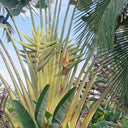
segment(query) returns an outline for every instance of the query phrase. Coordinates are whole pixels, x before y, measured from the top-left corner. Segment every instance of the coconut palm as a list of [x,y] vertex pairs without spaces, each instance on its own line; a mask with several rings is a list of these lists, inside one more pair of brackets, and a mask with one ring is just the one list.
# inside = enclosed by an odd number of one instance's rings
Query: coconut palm
[[[120,26],[124,26],[127,19],[126,11],[127,7],[127,0],[118,1],[114,0],[88,0],[70,1],[58,0],[53,1],[43,0],[38,0],[35,6],[39,11],[40,21],[39,27],[35,27],[35,20],[32,12],[36,9],[26,0],[24,5],[18,1],[13,3],[11,3],[0,1],[4,6],[6,6],[12,15],[12,20],[20,39],[18,42],[23,46],[23,50],[18,50],[17,44],[8,31],[7,31],[20,63],[25,78],[26,84],[22,81],[21,76],[16,67],[7,49],[2,40],[0,41],[2,49],[0,49],[0,52],[7,69],[14,85],[17,95],[17,97],[10,88],[10,95],[13,100],[18,100],[28,112],[33,119],[34,120],[35,105],[33,101],[37,102],[41,92],[47,84],[50,84],[50,88],[47,109],[52,115],[57,105],[62,98],[73,86],[78,87],[80,85],[72,101],[71,105],[63,122],[61,127],[65,127],[70,124],[71,128],[77,127],[86,128],[99,105],[105,97],[109,100],[109,103],[115,102],[113,99],[118,96],[121,101],[127,100],[127,29]],[[26,4],[30,12],[33,26],[32,33],[32,37],[25,34],[21,35],[14,18],[17,13],[12,9],[15,5],[20,12]],[[102,94],[100,99],[93,105],[87,114],[85,119],[79,123],[82,112],[87,104],[91,88],[94,86],[100,85],[98,80],[102,80],[102,87],[107,88]],[[21,126],[20,122],[17,123],[16,119],[12,117],[11,113],[6,109],[7,116],[10,120],[13,127]],[[0,72],[0,78],[7,89],[10,87],[8,83]],[[85,90],[81,98],[80,97],[82,91],[85,85],[87,83]],[[29,68],[29,72],[26,72],[25,67],[25,62]],[[73,27],[75,36],[73,38],[72,35]],[[11,63],[11,67],[7,62],[7,59]],[[48,121],[44,121],[44,125],[45,127]],[[78,64],[82,65],[81,70]],[[77,73],[77,78],[75,82],[74,81]],[[10,71],[13,67],[14,72]],[[4,50],[5,54],[2,54]],[[16,79],[14,76],[16,73]],[[7,55],[8,58],[4,57]]]

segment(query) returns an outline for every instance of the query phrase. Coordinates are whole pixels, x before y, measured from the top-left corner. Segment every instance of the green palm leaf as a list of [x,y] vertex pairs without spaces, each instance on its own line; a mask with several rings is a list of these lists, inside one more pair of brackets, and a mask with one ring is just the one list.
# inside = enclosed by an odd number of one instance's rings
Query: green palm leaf
[[22,1],[15,0],[11,0],[11,2],[8,0],[0,0],[0,3],[7,8],[8,8],[9,12],[10,10],[11,15],[15,16],[19,15],[23,7],[24,7],[28,5],[29,1],[32,1],[30,0],[20,0]]
[[35,120],[36,120],[39,127],[40,128],[42,128],[45,114],[47,103],[48,98],[49,90],[50,85],[45,85],[47,86],[43,89],[42,93],[41,93],[36,105],[35,114]]
[[62,99],[57,106],[55,110],[53,115],[52,124],[51,128],[59,128],[63,122],[67,112],[69,108],[74,95],[76,90],[76,88],[72,88],[72,89],[67,92],[67,93]]
[[[95,45],[93,46],[98,46],[100,52],[111,49],[113,45],[115,34],[116,33],[114,33],[117,21],[117,17],[122,9],[123,5],[127,2],[127,0],[119,1],[118,2],[115,0],[103,0],[101,1],[95,1],[93,2],[93,6],[90,6],[90,4],[83,6],[80,8],[83,10],[85,9],[87,11],[81,11],[76,14],[76,25],[75,30],[78,36],[77,35],[77,39],[81,44],[81,42],[86,41],[85,43],[85,46],[88,46],[90,42],[87,41],[87,40],[91,40],[93,41]],[[79,0],[82,2],[84,2],[84,0]],[[88,7],[90,8],[88,11]],[[86,40],[84,40],[85,37]]]
[[21,105],[18,101],[14,100],[13,99],[12,103],[14,106],[18,114],[20,120],[22,124],[23,128],[35,128],[35,124],[32,119],[30,115],[29,114],[22,105],[22,103]]
[[[89,123],[90,120],[96,111],[101,102],[105,97],[109,99],[108,102],[109,102],[120,105],[120,107],[121,107],[123,103],[123,106],[127,107],[127,102],[124,100],[127,100],[128,96],[127,95],[127,87],[128,89],[127,82],[127,73],[128,54],[127,56],[128,45],[127,47],[128,42],[127,33],[128,33],[127,29],[126,29],[122,26],[120,26],[120,28],[116,30],[116,36],[113,49],[109,51],[107,51],[107,57],[104,59],[103,68],[102,66],[103,73],[102,71],[102,76],[100,76],[96,79],[100,79],[105,77],[107,78],[108,76],[107,83],[107,88],[103,93],[100,99],[94,104],[90,110],[90,111],[86,117],[81,127],[82,128],[87,127]],[[102,58],[104,56],[103,54]],[[101,58],[101,56],[98,57]],[[106,53],[104,53],[105,54],[106,56]]]

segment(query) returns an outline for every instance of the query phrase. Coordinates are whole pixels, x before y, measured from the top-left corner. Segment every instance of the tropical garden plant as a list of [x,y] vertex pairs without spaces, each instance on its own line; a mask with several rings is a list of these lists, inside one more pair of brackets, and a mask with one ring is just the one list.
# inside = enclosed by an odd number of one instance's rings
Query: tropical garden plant
[[92,128],[105,127],[103,128],[112,126],[115,127],[122,127],[122,125],[123,124],[119,123],[121,119],[121,117],[122,119],[124,115],[123,114],[123,110],[116,110],[115,112],[114,108],[115,110],[115,106],[114,105],[106,106],[106,103],[104,102],[102,102],[94,115],[90,124],[89,128]]
[[[36,104],[35,113],[35,118],[36,124],[33,120],[27,111],[18,101],[14,100],[13,99],[13,103],[20,118],[20,120],[22,124],[23,127],[26,128],[30,127],[33,128],[40,127],[38,128],[47,127],[52,127],[50,128],[60,127],[63,121],[70,106],[72,100],[75,93],[75,89],[76,89],[75,87],[69,90],[68,92],[62,99],[57,106],[53,114],[53,115],[46,111],[47,104],[48,98],[49,89],[50,85],[46,85],[46,86],[41,93],[39,98]],[[47,120],[47,124],[43,125],[43,123],[45,116]],[[52,116],[52,121],[50,121],[50,119]],[[68,127],[68,124],[67,125]]]
[[[120,108],[117,107],[117,103],[116,105],[114,104],[112,104],[108,106],[106,106],[106,102],[102,102],[98,108],[91,121],[89,126],[87,127],[90,128],[106,128],[110,127],[119,128],[127,128],[128,125],[127,114],[124,109]],[[93,103],[93,101],[91,105],[90,103],[90,107]]]
[[[77,0],[79,1],[71,0],[66,1],[62,0],[38,0],[33,6],[33,1],[29,0],[12,0],[11,2],[7,0],[0,0],[1,8],[3,8],[3,12],[9,11],[12,22],[10,20],[9,24],[14,26],[16,32],[19,37],[18,41],[14,40],[13,35],[11,35],[10,30],[6,24],[0,24],[6,31],[10,39],[11,44],[13,47],[17,56],[25,81],[22,80],[21,76],[21,72],[18,71],[17,66],[12,59],[12,56],[8,53],[7,44],[0,40],[1,45],[0,50],[1,57],[4,62],[13,84],[16,92],[16,95],[12,89],[11,91],[10,84],[0,71],[0,79],[9,91],[12,100],[17,100],[20,102],[14,101],[17,104],[22,106],[21,109],[27,111],[33,121],[35,120],[35,114],[36,105],[43,89],[44,89],[48,83],[50,86],[46,110],[49,114],[53,115],[57,106],[70,89],[74,87],[78,88],[73,99],[63,122],[61,122],[61,127],[66,127],[69,123],[71,128],[79,127],[84,128],[88,127],[89,124],[100,103],[106,98],[107,104],[118,103],[123,107],[127,107],[127,68],[127,16],[127,0],[118,1],[116,0]],[[19,15],[23,10],[25,6],[30,12],[32,23],[32,36],[25,34],[21,34],[15,21],[15,16]],[[90,93],[90,89],[100,87],[101,88],[105,87],[105,91],[101,91],[101,97],[96,101],[85,115],[85,119],[80,121],[83,112],[86,108]],[[12,127],[19,128],[17,127],[22,127],[18,119],[9,112],[8,108],[6,108],[5,112],[11,123]],[[34,13],[36,9],[38,11],[40,22],[37,27],[35,24]],[[17,46],[19,43],[24,47],[18,50]],[[47,120],[44,119],[43,125],[47,127]],[[29,70],[27,73],[25,66],[28,66]],[[81,94],[85,87],[82,97]],[[74,37],[73,34],[73,29],[74,31]]]

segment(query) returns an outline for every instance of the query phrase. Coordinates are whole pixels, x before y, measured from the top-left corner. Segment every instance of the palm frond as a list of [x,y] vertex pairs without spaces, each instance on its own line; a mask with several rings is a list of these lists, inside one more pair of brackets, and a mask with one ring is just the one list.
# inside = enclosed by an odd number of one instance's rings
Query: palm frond
[[[102,52],[102,51],[111,49],[113,46],[114,39],[115,35],[114,33],[117,21],[117,17],[120,13],[122,9],[123,5],[125,5],[127,1],[128,0],[118,1],[118,2],[115,0],[105,0],[99,1],[95,0],[92,2],[93,1],[89,1],[89,3],[84,6],[81,6],[79,7],[75,17],[76,22],[75,29],[75,33],[77,33],[77,41],[81,43],[82,41],[83,43],[82,47],[83,46],[87,46],[90,45],[91,39],[94,43],[94,44],[98,46],[98,51]],[[77,4],[81,3],[81,5],[85,3],[87,1],[81,0],[79,0]]]
[[[128,64],[127,60],[128,58],[127,51],[128,45],[127,47],[128,41],[127,35],[128,33],[127,28],[123,28],[125,27],[121,25],[116,31],[116,34],[113,48],[111,50],[107,51],[107,56],[104,60],[104,62],[100,71],[97,76],[96,81],[95,79],[94,86],[95,86],[99,85],[99,86],[106,87],[106,91],[105,89],[104,92],[102,92],[100,99],[93,105],[83,122],[81,127],[87,127],[89,123],[90,118],[91,119],[95,112],[102,100],[106,100],[104,99],[106,98],[108,104],[118,104],[118,106],[127,108],[127,101],[126,103],[127,97],[127,64]],[[97,59],[102,60],[101,58],[104,58],[104,55],[106,55],[106,52],[103,53],[102,56],[98,56]],[[104,81],[104,83],[100,85],[99,79],[100,81]],[[99,60],[99,64],[101,63]]]

